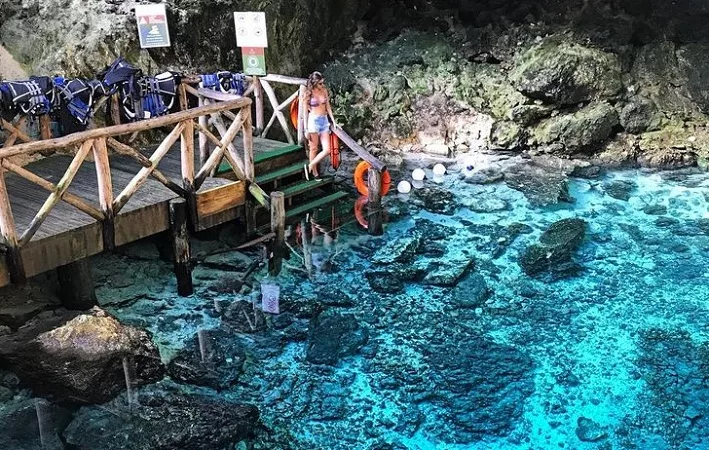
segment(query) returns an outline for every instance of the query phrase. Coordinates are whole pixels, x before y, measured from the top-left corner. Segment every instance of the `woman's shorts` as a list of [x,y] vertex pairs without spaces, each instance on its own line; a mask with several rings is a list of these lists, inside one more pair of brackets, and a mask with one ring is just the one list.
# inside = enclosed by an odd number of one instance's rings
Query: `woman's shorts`
[[329,132],[330,128],[328,117],[325,115],[321,115],[309,114],[308,118],[308,122],[307,131],[310,133],[315,133],[320,134],[324,133]]

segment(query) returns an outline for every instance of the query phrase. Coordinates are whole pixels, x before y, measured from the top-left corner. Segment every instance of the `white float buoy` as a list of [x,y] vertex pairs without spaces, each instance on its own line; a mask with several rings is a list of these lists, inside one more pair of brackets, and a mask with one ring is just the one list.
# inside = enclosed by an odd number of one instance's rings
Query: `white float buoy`
[[445,175],[446,171],[447,171],[446,167],[442,164],[439,163],[435,165],[433,169],[433,174],[437,176],[441,176]]
[[425,173],[422,169],[418,168],[412,172],[412,176],[413,180],[418,181],[423,181],[425,178]]
[[405,181],[400,181],[397,186],[397,188],[398,192],[402,194],[409,194],[412,188],[411,184],[407,181],[403,180]]
[[415,180],[412,182],[412,186],[416,189],[420,189],[424,187],[424,182],[420,180]]

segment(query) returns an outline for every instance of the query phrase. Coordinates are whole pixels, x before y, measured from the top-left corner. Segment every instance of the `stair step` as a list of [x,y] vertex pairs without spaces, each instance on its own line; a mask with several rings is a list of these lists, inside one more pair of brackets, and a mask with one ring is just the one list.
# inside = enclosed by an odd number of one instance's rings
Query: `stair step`
[[331,184],[333,181],[333,177],[323,177],[318,180],[305,180],[289,186],[283,188],[278,190],[283,192],[286,198],[292,197],[312,190],[321,187]]
[[284,146],[273,150],[263,152],[259,152],[254,155],[254,164],[258,164],[296,152],[303,152],[303,147],[299,145],[294,145],[284,144]]
[[271,172],[265,173],[256,177],[256,182],[259,184],[266,184],[291,175],[294,175],[300,172],[303,173],[303,167],[307,162],[307,160],[304,160],[294,164]]
[[340,191],[314,200],[304,204],[299,205],[291,209],[286,211],[286,218],[292,218],[326,205],[333,202],[349,196],[348,192]]

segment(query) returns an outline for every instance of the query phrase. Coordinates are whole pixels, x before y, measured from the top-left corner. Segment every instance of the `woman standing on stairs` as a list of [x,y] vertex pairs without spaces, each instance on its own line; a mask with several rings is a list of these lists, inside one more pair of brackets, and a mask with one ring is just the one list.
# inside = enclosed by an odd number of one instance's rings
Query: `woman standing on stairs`
[[[319,177],[318,165],[324,158],[330,154],[330,122],[328,118],[332,121],[333,126],[338,126],[335,121],[330,104],[328,91],[324,83],[324,78],[322,74],[316,71],[311,74],[308,79],[304,96],[300,101],[306,105],[305,122],[306,120],[309,145],[309,164],[304,166],[305,175],[308,180],[311,174],[316,177]],[[319,142],[322,147],[322,151],[318,154],[318,146]]]

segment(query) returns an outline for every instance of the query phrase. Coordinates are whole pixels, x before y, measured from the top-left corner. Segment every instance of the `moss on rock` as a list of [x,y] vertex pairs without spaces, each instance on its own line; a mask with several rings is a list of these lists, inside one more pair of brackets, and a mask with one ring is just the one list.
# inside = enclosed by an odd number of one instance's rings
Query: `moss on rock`
[[590,105],[574,113],[562,115],[549,119],[533,131],[533,138],[535,143],[545,145],[545,144],[560,143],[569,151],[585,150],[600,144],[610,136],[615,126],[619,124],[619,118],[614,108],[604,101]]

